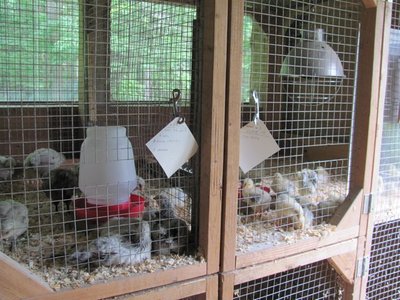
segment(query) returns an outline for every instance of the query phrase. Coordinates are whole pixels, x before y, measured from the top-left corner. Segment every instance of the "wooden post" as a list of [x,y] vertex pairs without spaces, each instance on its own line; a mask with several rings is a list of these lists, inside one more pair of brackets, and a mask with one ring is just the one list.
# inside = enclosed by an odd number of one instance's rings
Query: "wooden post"
[[224,300],[228,300],[232,299],[235,292],[234,288],[235,282],[234,284],[235,278],[235,274],[232,272],[228,273],[224,273],[220,275],[220,284],[219,299]]
[[14,300],[19,299],[25,298],[31,296],[39,296],[53,292],[48,286],[42,279],[37,276],[33,274],[16,262],[1,252],[0,253],[0,299]]
[[[360,187],[364,189],[364,197],[373,192],[374,181],[378,171],[380,147],[380,129],[382,122],[386,80],[386,68],[388,41],[388,37],[390,29],[391,9],[391,5],[387,2],[379,1],[375,7],[365,9],[362,18],[360,45],[358,92],[356,108],[354,139],[351,186],[355,188]],[[357,250],[357,259],[360,259],[369,254],[373,227],[372,218],[366,214],[362,214],[360,222],[360,237]],[[353,294],[353,299],[364,299],[366,294],[367,276],[362,277],[356,277],[354,281]]]
[[236,237],[237,219],[239,166],[240,122],[241,97],[242,51],[244,7],[244,0],[229,0],[229,12],[228,41],[227,92],[225,129],[224,177],[222,229],[221,250],[221,271],[225,272],[235,269]]
[[201,156],[200,185],[199,228],[199,246],[207,259],[208,267],[208,274],[216,273],[219,269],[221,216],[223,173],[225,102],[226,62],[227,22],[228,10],[228,0],[206,0],[201,2],[204,17],[203,40],[203,59],[202,114],[201,139],[200,152]]

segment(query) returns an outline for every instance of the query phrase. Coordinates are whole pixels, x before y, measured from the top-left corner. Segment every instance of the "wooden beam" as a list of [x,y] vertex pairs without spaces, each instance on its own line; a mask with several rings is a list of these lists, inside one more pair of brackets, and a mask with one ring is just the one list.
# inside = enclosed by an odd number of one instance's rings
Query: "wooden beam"
[[229,273],[221,274],[220,277],[220,283],[219,298],[217,299],[225,300],[231,300],[234,294],[234,286],[235,276],[233,272]]
[[362,0],[362,2],[365,8],[373,8],[377,6],[378,0]]
[[[358,91],[362,91],[357,98],[358,106],[365,106],[361,110],[360,115],[365,114],[364,124],[361,125],[362,117],[356,118],[356,127],[361,126],[367,136],[365,140],[368,155],[363,162],[368,166],[364,176],[358,180],[363,179],[365,194],[373,193],[376,189],[379,173],[380,152],[383,121],[383,113],[386,90],[387,68],[392,10],[392,3],[385,1],[379,1],[376,8],[366,9],[361,20],[361,47],[359,63],[360,68],[359,73],[359,84]],[[373,214],[365,215],[361,215],[360,226],[360,240],[357,251],[357,257],[361,258],[369,255],[372,240],[373,224]],[[366,276],[355,278],[353,294],[354,299],[365,297],[368,277]],[[366,105],[363,101],[365,97],[372,100],[370,105]]]
[[49,293],[44,295],[28,297],[25,299],[36,300],[49,300],[62,299],[77,300],[102,299],[140,291],[173,283],[179,282],[198,277],[204,276],[206,272],[206,263],[199,264],[177,268],[177,269],[162,271],[146,274],[141,274],[127,278],[111,280],[106,283],[101,283],[75,289],[65,290],[55,293]]
[[39,297],[45,294],[52,293],[52,291],[48,285],[40,278],[22,266],[18,263],[1,252],[0,253],[0,299],[5,299],[9,300],[27,298],[25,297],[39,296]]
[[236,268],[238,269],[265,262],[276,261],[292,255],[296,255],[297,253],[306,252],[314,249],[323,248],[332,245],[338,244],[342,241],[353,239],[357,237],[359,232],[359,226],[354,226],[341,230],[333,231],[323,237],[313,237],[290,244],[272,247],[259,251],[250,252],[242,254],[237,254],[236,261]]
[[200,152],[201,156],[200,185],[199,230],[199,246],[206,257],[208,264],[208,274],[216,273],[219,269],[220,244],[221,236],[220,227],[221,229],[223,171],[225,103],[226,65],[227,22],[228,16],[228,0],[204,0],[201,7],[204,17],[203,40],[203,73],[202,100],[201,141]]
[[337,208],[329,223],[336,226],[337,230],[349,228],[350,226],[354,226],[360,224],[361,210],[363,204],[364,194],[362,189],[357,191],[351,191],[344,202]]
[[241,107],[242,42],[243,36],[244,0],[229,0],[229,25],[228,29],[229,35],[228,42],[227,91],[225,134],[224,173],[223,204],[221,252],[221,271],[226,272],[235,268],[236,233],[237,223],[238,193],[239,167],[239,158]]
[[349,145],[329,145],[327,146],[317,146],[305,147],[304,150],[304,157],[305,161],[318,161],[338,159],[347,159],[349,155]]
[[205,277],[202,278],[190,281],[186,281],[157,288],[143,292],[137,293],[127,296],[122,299],[126,300],[143,300],[166,299],[180,299],[206,293],[207,281]]
[[356,251],[332,257],[328,259],[329,264],[331,265],[344,281],[345,282],[349,284],[353,284],[354,282],[354,278],[356,262]]
[[282,272],[301,266],[316,262],[335,256],[355,251],[357,244],[357,238],[345,241],[307,251],[291,256],[246,268],[239,270],[233,271],[235,275],[235,285],[261,278],[274,274]]

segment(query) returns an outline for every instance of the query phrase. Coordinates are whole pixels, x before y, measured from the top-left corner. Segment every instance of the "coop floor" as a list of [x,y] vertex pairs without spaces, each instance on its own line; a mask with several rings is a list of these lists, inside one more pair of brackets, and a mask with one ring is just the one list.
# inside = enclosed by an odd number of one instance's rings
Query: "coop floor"
[[[242,220],[246,219],[246,216],[238,215],[238,221],[236,241],[236,250],[237,254],[265,249],[280,245],[291,244],[314,237],[322,238],[326,237],[336,229],[336,227],[325,222],[314,222],[314,226],[304,229],[292,230],[278,227],[276,224],[277,220],[273,210],[269,210],[259,215],[249,223],[243,223]],[[326,184],[322,187],[319,187],[316,193],[307,195],[309,203],[317,204],[326,201],[332,193],[338,194],[343,201],[346,197],[347,183],[341,180],[337,180]],[[327,221],[333,215],[334,211],[331,211],[331,216],[325,215],[324,218]]]
[[90,233],[84,229],[79,229],[76,220],[72,211],[67,211],[67,206],[60,203],[58,213],[54,207],[41,189],[41,182],[36,179],[27,180],[22,178],[13,178],[12,183],[0,183],[0,200],[11,199],[23,203],[28,207],[29,215],[29,230],[18,239],[15,249],[11,250],[8,242],[0,242],[0,250],[5,254],[45,280],[53,290],[60,290],[66,288],[75,288],[105,281],[109,279],[139,275],[145,273],[152,273],[157,271],[204,263],[204,258],[193,251],[188,255],[157,255],[139,264],[124,266],[114,266],[110,267],[102,266],[77,266],[68,261],[68,256],[79,247],[87,246],[92,234],[96,235],[96,232]]

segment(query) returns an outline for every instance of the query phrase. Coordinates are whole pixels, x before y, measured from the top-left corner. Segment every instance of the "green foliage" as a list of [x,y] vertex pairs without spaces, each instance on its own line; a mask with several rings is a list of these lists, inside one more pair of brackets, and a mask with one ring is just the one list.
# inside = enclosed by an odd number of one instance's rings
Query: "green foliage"
[[38,101],[77,100],[77,84],[79,29],[78,23],[79,17],[78,0],[49,1],[45,0],[3,0],[0,9],[0,17],[2,24],[0,28],[0,101]]
[[190,92],[192,61],[192,49],[193,21],[196,16],[196,7],[136,1],[114,0],[111,11],[111,92],[113,100],[124,101],[165,101],[170,95],[171,90],[178,87],[187,96]]

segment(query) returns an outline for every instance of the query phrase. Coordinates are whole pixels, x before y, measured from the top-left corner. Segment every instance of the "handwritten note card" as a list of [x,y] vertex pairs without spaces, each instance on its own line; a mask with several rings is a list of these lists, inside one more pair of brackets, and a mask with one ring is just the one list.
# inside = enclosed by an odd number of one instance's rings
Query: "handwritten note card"
[[173,120],[146,144],[146,145],[160,164],[168,178],[171,176],[186,162],[198,151],[198,145],[186,123],[178,123],[179,118],[178,117]]
[[278,145],[263,122],[264,121],[258,120],[257,123],[251,122],[241,128],[240,133],[240,160],[239,162],[241,170],[246,173],[264,160],[271,156],[280,150]]

